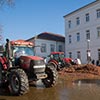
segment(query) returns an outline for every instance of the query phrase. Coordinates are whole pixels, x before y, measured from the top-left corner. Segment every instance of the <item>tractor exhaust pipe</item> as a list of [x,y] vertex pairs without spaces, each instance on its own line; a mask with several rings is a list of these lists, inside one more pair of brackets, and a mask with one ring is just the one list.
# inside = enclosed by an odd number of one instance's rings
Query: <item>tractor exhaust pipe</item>
[[12,67],[12,58],[11,45],[9,39],[6,39],[6,54],[8,55],[6,55],[8,59],[9,67]]

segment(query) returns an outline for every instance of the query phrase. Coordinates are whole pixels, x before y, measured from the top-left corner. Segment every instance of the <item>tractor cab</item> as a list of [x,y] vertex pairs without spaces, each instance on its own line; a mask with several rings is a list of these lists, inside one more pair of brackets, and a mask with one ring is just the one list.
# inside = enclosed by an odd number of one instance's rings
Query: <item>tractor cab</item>
[[65,56],[63,52],[52,52],[50,56],[51,59],[54,59],[58,61],[63,59]]
[[11,45],[12,55],[13,57],[17,58],[24,55],[28,55],[26,56],[30,55],[34,56],[33,47],[34,46],[33,43],[29,42],[25,42],[24,40],[18,40],[16,41],[11,41]]
[[34,44],[33,43],[24,41],[25,40],[18,40],[14,41],[10,41],[9,44],[7,42],[6,47],[6,56],[8,59],[9,57],[13,67],[14,66],[15,66],[19,64],[19,59],[20,61],[21,56],[25,56],[23,57],[28,56],[34,56],[34,48],[33,50]]
[[25,56],[23,57],[28,56],[34,56],[34,51],[33,47],[34,47],[33,43],[24,41],[25,40],[18,40],[16,41],[12,41],[10,42],[11,48],[10,47],[11,56],[13,60],[14,63],[12,63],[16,65],[15,66],[19,65],[20,59],[21,61],[21,56]]

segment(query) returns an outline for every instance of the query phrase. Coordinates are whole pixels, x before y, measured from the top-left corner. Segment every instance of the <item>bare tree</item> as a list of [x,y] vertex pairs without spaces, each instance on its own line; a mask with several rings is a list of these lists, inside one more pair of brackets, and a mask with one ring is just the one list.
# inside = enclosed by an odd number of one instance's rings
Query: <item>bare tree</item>
[[14,0],[0,0],[0,6],[6,5],[10,5],[10,6],[14,4]]

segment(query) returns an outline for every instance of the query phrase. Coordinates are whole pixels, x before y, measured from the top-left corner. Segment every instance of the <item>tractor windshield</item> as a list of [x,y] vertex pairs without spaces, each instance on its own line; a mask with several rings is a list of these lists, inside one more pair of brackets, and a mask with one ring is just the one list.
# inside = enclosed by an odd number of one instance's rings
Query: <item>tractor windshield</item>
[[33,56],[34,56],[34,53],[32,47],[16,47],[18,46],[14,47],[13,54],[14,52],[14,57],[18,58],[19,57],[24,55]]
[[53,55],[53,59],[59,59],[60,58],[61,59],[65,57],[65,55],[63,54],[53,54],[52,57]]
[[58,55],[61,57],[59,58],[64,58],[66,56],[63,54]]

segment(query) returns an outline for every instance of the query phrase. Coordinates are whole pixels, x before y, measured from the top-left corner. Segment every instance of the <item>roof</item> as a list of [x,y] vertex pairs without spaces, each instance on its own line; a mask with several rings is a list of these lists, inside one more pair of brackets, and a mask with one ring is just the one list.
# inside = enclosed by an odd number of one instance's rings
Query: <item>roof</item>
[[67,14],[64,16],[62,17],[66,17],[76,12],[78,12],[78,11],[90,6],[96,3],[97,5],[100,1],[100,0],[96,0],[96,1],[90,3],[74,11],[68,14]]
[[65,42],[65,37],[59,34],[56,34],[48,32],[45,32],[41,33],[38,35],[27,40],[28,41],[36,38],[39,39],[51,40],[56,41]]
[[10,41],[12,45],[22,45],[29,46],[33,46],[33,43],[32,42],[28,42],[24,40],[17,40],[13,41]]
[[14,40],[12,41],[21,42],[25,42],[25,40],[19,39],[18,40]]

